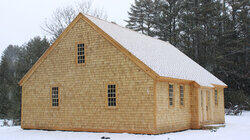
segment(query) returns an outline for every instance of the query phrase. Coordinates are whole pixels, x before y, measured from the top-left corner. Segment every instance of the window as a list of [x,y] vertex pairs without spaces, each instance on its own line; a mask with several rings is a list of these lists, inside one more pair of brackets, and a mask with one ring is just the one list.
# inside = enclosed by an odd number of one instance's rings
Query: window
[[183,85],[180,85],[180,103],[183,107],[184,103],[184,89]]
[[215,89],[215,104],[218,105],[218,96],[217,89]]
[[172,106],[173,104],[173,85],[171,84],[169,84],[169,105]]
[[116,106],[116,85],[108,85],[108,106]]
[[85,53],[84,44],[78,44],[77,47],[77,63],[80,64],[84,64],[85,62]]
[[58,100],[58,87],[52,87],[52,106],[58,106],[59,105]]

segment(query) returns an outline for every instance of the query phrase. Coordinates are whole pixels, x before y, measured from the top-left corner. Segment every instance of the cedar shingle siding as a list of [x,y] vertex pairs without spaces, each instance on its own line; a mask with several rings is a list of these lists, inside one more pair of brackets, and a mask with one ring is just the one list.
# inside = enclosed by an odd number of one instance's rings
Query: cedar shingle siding
[[[79,18],[72,27],[59,39],[50,51],[38,64],[35,70],[31,70],[30,75],[25,77],[21,82],[22,90],[22,114],[21,127],[25,129],[71,130],[76,131],[115,132],[143,133],[150,134],[155,134],[194,128],[200,128],[203,124],[218,123],[224,123],[224,106],[223,87],[217,87],[218,91],[218,107],[214,103],[214,89],[198,86],[191,81],[171,79],[160,80],[153,77],[139,66],[102,35],[95,29],[83,18]],[[210,120],[202,120],[200,105],[200,90],[207,90],[211,91],[211,99]],[[108,85],[115,85],[115,95],[116,103],[113,107],[108,106]],[[84,44],[84,65],[78,65],[76,44]],[[52,106],[52,88],[58,87],[58,106]],[[168,87],[169,83],[174,84],[173,106],[169,106],[169,98]],[[179,86],[184,85],[184,106],[180,106],[180,95]]]

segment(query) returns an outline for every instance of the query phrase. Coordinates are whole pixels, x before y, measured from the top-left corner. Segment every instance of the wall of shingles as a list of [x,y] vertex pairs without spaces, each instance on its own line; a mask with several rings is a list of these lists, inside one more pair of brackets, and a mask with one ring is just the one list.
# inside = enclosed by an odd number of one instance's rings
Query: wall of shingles
[[157,106],[157,127],[159,132],[166,132],[177,131],[181,130],[188,129],[191,127],[191,112],[190,105],[191,107],[190,100],[190,85],[188,84],[182,84],[184,87],[184,105],[183,107],[180,103],[180,87],[179,89],[180,84],[176,83],[172,83],[174,86],[173,107],[169,105],[169,96],[168,87],[170,83],[169,82],[157,82],[156,86]]
[[[105,131],[124,132],[124,131],[141,133],[142,132],[148,133],[154,131],[154,83],[153,79],[144,72],[122,53],[114,46],[106,40],[100,35],[90,26],[84,20],[79,20],[76,24],[58,44],[42,63],[39,67],[23,85],[22,101],[22,128],[39,129],[73,130],[88,131]],[[117,107],[111,108],[107,106],[107,84],[117,84]],[[85,43],[86,65],[81,65],[76,64],[76,43]],[[51,98],[51,87],[59,87],[59,107],[52,107]]]

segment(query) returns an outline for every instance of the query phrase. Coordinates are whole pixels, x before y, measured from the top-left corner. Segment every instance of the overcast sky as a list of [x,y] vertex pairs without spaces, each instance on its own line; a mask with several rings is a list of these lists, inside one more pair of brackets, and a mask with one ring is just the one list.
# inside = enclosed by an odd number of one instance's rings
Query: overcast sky
[[[43,36],[41,37],[48,35],[43,31],[42,31],[41,27],[44,23],[45,19],[50,17],[54,10],[59,7],[63,7],[68,5],[72,5],[76,2],[82,0],[0,0],[0,56],[5,48],[10,44],[17,45],[21,45],[26,42],[30,39],[36,36]],[[93,7],[98,8],[103,8],[107,13],[109,21],[113,21],[121,25],[125,25],[124,19],[128,18],[127,11],[129,10],[130,6],[135,0],[93,0]]]

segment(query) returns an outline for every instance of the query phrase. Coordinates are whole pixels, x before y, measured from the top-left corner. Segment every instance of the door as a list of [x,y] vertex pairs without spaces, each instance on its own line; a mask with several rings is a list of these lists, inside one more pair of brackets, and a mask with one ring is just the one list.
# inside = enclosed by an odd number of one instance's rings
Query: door
[[201,91],[201,120],[202,122],[206,122],[207,120],[207,109],[206,96],[206,92],[202,90]]
[[207,97],[206,102],[206,111],[207,117],[207,121],[210,121],[211,119],[211,95],[209,90],[207,90],[206,97]]
[[199,97],[201,97],[200,101],[201,109],[201,122],[204,122],[206,119],[206,111],[204,110],[206,110],[204,97],[205,95],[204,91],[202,89],[201,91],[201,96]]
[[209,123],[209,122],[211,118],[211,95],[209,90],[201,90],[201,94],[200,98],[201,97],[200,101],[201,109],[201,122],[204,124]]

